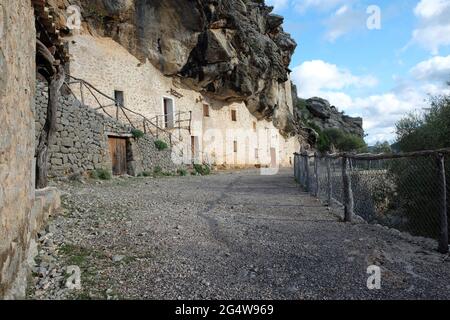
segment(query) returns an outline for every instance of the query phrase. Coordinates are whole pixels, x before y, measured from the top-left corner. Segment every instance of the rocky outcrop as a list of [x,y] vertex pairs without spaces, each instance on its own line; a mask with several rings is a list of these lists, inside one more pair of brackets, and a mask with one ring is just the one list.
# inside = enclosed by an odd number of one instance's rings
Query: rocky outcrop
[[363,119],[359,117],[351,117],[346,115],[342,112],[339,112],[337,108],[329,103],[327,100],[317,97],[308,99],[305,101],[307,110],[314,116],[313,122],[317,125],[322,129],[336,128],[340,129],[344,132],[364,137],[363,123]]
[[[286,94],[285,85],[289,78],[288,67],[297,43],[282,29],[283,17],[271,13],[272,8],[265,5],[263,0],[156,0],[152,1],[136,0],[79,0],[70,2],[79,4],[84,22],[84,30],[96,35],[111,37],[125,47],[141,60],[148,59],[167,76],[178,77],[191,88],[219,100],[228,101],[244,101],[252,113],[259,118],[274,119],[282,131],[293,130],[289,115],[289,106],[279,98]],[[62,24],[65,20],[65,11],[60,9],[68,6],[67,0],[49,0],[57,9]],[[285,122],[282,117],[290,120]]]
[[346,133],[364,137],[365,135],[363,127],[363,119],[359,117],[351,117],[346,115],[342,112],[339,112],[338,109],[323,98],[315,97],[306,100],[298,97],[297,89],[295,85],[292,84],[292,92],[294,108],[294,122],[297,129],[296,129],[310,146],[314,146],[319,138],[318,129],[322,131],[327,129],[334,128],[338,129]]

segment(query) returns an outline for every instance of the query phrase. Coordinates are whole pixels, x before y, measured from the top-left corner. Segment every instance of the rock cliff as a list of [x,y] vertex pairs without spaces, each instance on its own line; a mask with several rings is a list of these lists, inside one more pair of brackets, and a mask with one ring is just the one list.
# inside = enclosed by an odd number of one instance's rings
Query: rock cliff
[[323,131],[327,129],[334,128],[340,129],[341,131],[361,137],[365,136],[363,125],[363,119],[359,117],[350,117],[339,111],[336,107],[332,105],[325,99],[317,97],[306,99],[299,98],[297,95],[297,91],[294,85],[292,89],[294,108],[294,117],[299,127],[298,130],[301,131],[310,144],[314,145],[318,135],[314,128],[318,128]]
[[282,29],[283,17],[271,13],[273,8],[265,5],[264,0],[72,0],[48,0],[54,8],[58,8],[57,13],[62,27],[67,17],[65,10],[70,4],[78,5],[81,9],[84,31],[95,35],[111,37],[125,47],[143,62],[146,58],[167,76],[179,77],[182,82],[193,89],[219,100],[245,102],[250,112],[260,119],[271,119],[284,134],[292,131],[292,115],[289,110],[285,84],[289,79],[289,64],[297,43]]

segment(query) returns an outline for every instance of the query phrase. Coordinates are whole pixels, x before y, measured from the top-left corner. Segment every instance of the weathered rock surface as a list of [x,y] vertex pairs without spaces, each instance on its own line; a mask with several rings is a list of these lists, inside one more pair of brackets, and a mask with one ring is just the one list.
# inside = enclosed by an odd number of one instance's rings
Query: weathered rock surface
[[[282,29],[283,17],[271,13],[272,8],[265,5],[263,0],[198,0],[194,1],[166,0],[145,1],[141,0],[79,0],[74,2],[80,6],[84,24],[84,30],[94,34],[113,38],[141,60],[148,59],[167,76],[180,77],[183,82],[194,89],[220,100],[229,101],[244,101],[252,113],[259,118],[274,119],[281,131],[288,131],[292,129],[289,107],[280,97],[286,94],[285,82],[289,80],[289,64],[297,43]],[[59,21],[65,21],[67,0],[52,0],[53,4],[60,16]]]
[[363,123],[363,119],[359,117],[351,117],[346,115],[342,112],[339,112],[337,108],[331,105],[327,100],[320,98],[314,97],[306,100],[306,107],[315,117],[314,122],[322,129],[337,128],[342,130],[345,132],[363,137],[364,137]]
[[306,100],[298,98],[296,89],[294,85],[292,92],[293,92],[294,112],[294,117],[297,121],[300,128],[309,138],[309,140],[314,140],[314,132],[307,127],[312,123],[314,124],[322,130],[333,128],[339,129],[347,133],[353,134],[362,137],[365,135],[363,127],[363,119],[359,117],[351,117],[346,115],[342,112],[339,112],[337,108],[333,106],[326,100],[322,98],[314,97]]

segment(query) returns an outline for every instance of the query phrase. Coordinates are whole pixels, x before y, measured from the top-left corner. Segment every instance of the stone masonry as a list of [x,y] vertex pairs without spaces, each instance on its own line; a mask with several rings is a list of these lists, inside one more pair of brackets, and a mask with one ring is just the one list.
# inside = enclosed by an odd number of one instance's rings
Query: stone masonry
[[27,268],[24,263],[27,259],[31,240],[30,223],[31,211],[34,201],[33,170],[34,138],[33,103],[35,72],[35,32],[33,11],[30,0],[0,0],[0,298],[13,298],[22,297],[25,293]]
[[[77,174],[85,174],[92,170],[101,169],[111,170],[112,164],[109,151],[108,135],[117,136],[123,136],[128,138],[127,154],[128,174],[136,175],[145,171],[151,172],[157,165],[164,171],[175,171],[178,167],[172,162],[170,150],[158,151],[155,146],[153,137],[148,135],[138,139],[133,138],[131,133],[132,128],[123,123],[83,105],[71,94],[67,92],[61,97],[57,113],[57,123],[54,141],[50,147],[49,166],[49,175],[53,177],[59,177]],[[47,102],[47,87],[46,83],[38,80],[36,92],[36,136],[37,138],[45,121]]]

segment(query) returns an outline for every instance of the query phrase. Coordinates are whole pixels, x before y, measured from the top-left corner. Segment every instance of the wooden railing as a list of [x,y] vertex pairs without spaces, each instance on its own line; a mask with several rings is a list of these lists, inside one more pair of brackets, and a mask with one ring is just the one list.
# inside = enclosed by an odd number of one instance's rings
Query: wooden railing
[[[127,122],[132,128],[140,130],[146,134],[149,134],[158,139],[167,140],[171,147],[182,141],[170,130],[174,129],[191,131],[192,117],[192,112],[180,112],[174,115],[177,120],[173,128],[163,128],[160,124],[165,123],[166,115],[158,115],[150,119],[140,113],[130,109],[117,102],[115,98],[111,97],[98,89],[88,82],[84,80],[68,75],[69,79],[66,83],[68,89],[75,98],[80,100],[82,105],[86,105],[86,99],[90,97],[89,102],[95,102],[96,106],[91,106],[94,110],[102,112],[109,117],[118,120]],[[79,98],[76,96],[71,87],[75,85],[79,88]]]

